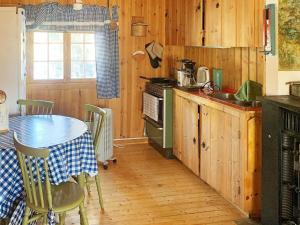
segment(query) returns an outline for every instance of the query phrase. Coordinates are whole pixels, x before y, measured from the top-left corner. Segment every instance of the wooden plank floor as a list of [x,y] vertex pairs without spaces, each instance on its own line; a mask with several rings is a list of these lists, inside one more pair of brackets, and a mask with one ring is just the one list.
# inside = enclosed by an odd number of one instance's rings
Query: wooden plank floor
[[[184,224],[213,225],[236,225],[233,221],[244,217],[234,207],[187,169],[178,160],[166,160],[149,145],[143,144],[141,145],[129,145],[124,148],[115,150],[115,154],[118,160],[117,164],[109,166],[109,170],[105,171],[101,168],[101,172],[105,212],[101,212],[98,202],[96,187],[92,185],[92,195],[87,198],[87,212],[90,225],[144,225],[148,224],[163,225],[180,225]],[[80,224],[78,212],[74,211],[67,214],[66,224]]]

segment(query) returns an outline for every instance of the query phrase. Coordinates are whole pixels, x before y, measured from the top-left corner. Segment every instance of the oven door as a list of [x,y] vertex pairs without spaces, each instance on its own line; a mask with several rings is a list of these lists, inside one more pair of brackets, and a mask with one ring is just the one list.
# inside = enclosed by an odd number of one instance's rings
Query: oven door
[[143,95],[143,114],[148,117],[161,124],[163,123],[163,98],[155,96],[146,92],[144,92]]
[[146,116],[145,115],[144,121],[145,119],[145,130],[146,134],[150,140],[150,141],[154,142],[162,148],[164,147],[164,135],[163,128],[161,125],[150,118]]

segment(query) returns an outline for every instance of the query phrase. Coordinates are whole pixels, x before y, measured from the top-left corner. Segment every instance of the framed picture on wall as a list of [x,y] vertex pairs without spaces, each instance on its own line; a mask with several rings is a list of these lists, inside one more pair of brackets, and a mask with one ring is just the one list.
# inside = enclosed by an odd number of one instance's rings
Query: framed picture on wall
[[300,1],[296,0],[279,0],[278,19],[278,32],[279,62],[279,70],[284,71],[294,71],[300,70],[300,9],[299,11],[300,5]]

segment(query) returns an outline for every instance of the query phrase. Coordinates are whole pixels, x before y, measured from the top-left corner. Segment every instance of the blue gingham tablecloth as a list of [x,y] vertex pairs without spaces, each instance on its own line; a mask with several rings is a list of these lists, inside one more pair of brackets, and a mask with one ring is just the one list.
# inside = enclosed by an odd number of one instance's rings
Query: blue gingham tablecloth
[[[88,174],[91,176],[95,176],[98,172],[97,163],[94,152],[91,133],[88,131],[81,136],[73,140],[57,145],[49,147],[50,153],[48,160],[49,168],[49,177],[52,184],[57,184],[68,181],[71,176],[79,175],[83,172]],[[12,134],[13,130],[19,130],[16,123],[16,127],[10,131],[9,135],[0,135],[0,218],[10,218],[10,225],[17,225],[21,224],[25,208],[23,183],[14,146],[13,147]],[[49,223],[51,224],[55,223],[53,220],[54,216],[49,214]],[[7,141],[9,138],[10,142]]]

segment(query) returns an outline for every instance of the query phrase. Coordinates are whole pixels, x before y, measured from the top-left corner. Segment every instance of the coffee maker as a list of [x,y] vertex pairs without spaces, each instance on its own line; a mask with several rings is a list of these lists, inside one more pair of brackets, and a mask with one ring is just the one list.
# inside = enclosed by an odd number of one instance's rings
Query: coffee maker
[[184,59],[177,62],[176,77],[177,81],[177,85],[181,87],[190,86],[194,84],[195,82],[194,75],[196,70],[195,67],[196,63],[191,60],[187,59]]

